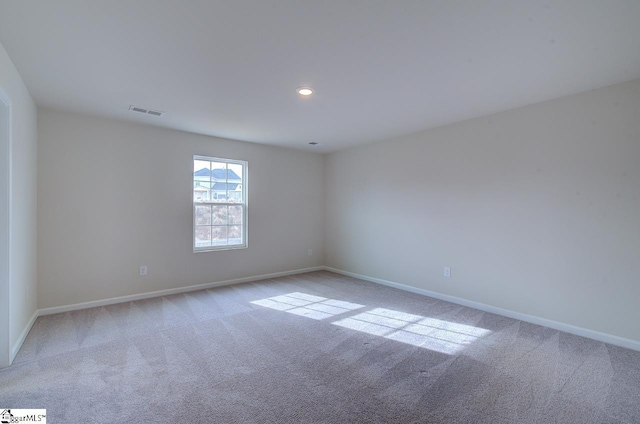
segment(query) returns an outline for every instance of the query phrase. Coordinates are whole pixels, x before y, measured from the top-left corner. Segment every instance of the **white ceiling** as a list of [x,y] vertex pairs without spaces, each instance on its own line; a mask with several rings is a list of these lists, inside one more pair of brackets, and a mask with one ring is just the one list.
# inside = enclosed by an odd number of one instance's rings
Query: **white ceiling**
[[[526,0],[435,1],[421,0],[179,0],[62,0],[50,1],[4,0],[0,2],[0,40],[20,72],[36,103],[40,106],[140,122],[197,133],[323,152],[329,152],[620,82],[640,78],[640,0],[575,0],[549,1]],[[147,116],[128,111],[129,104],[165,111],[165,117]],[[294,90],[301,85],[314,86],[316,95],[302,99]],[[306,144],[312,140],[321,144],[313,147]]]

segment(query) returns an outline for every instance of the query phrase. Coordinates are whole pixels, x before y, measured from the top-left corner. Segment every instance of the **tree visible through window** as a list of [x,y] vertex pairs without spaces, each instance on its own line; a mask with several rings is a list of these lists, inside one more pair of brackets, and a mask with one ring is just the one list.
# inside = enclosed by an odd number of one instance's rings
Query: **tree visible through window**
[[203,251],[247,247],[247,216],[246,212],[247,186],[247,161],[199,156],[194,156],[193,167],[193,185],[194,251]]

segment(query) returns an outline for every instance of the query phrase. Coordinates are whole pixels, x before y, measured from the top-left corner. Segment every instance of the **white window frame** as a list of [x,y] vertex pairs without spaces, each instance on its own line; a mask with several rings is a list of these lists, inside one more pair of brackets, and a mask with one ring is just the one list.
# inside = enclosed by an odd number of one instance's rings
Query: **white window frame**
[[[192,224],[192,228],[193,236],[192,245],[194,253],[228,250],[243,249],[248,247],[248,162],[244,160],[240,160],[216,157],[200,155],[194,155],[192,161],[191,184],[192,202],[193,206],[192,211],[193,215]],[[241,177],[242,193],[242,202],[196,202],[194,191],[194,173],[197,171],[194,166],[196,160],[242,165],[243,172]],[[232,206],[242,206],[242,244],[215,246],[196,246],[196,205],[212,205],[221,206],[225,205]]]

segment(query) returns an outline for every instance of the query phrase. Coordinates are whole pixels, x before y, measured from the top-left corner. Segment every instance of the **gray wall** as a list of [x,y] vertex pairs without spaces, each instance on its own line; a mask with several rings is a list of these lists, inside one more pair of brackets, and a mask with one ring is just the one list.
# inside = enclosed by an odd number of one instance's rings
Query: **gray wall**
[[[331,267],[407,285],[640,341],[640,165],[640,80],[630,82],[463,122],[388,141],[329,155],[326,160],[326,264]],[[443,278],[443,266],[452,267],[452,278]]]
[[[322,265],[324,257],[323,157],[317,154],[228,140],[118,121],[40,109],[38,117],[39,131],[38,232],[39,308],[46,308],[141,293],[299,269]],[[249,180],[248,249],[192,253],[192,160],[194,154],[248,160]],[[138,275],[140,265],[148,265],[149,276],[142,277]],[[313,249],[313,256],[307,256],[307,249]]]
[[[0,298],[8,301],[9,313],[9,326],[7,335],[6,314],[7,308],[2,304],[4,316],[0,320],[0,366],[6,365],[6,352],[7,336],[10,351],[14,351],[36,309],[36,283],[37,279],[36,256],[36,242],[37,142],[37,112],[36,107],[26,87],[2,45],[0,45],[0,89],[11,102],[10,191],[11,238],[9,242],[10,258],[10,272],[9,293],[0,293]],[[0,171],[6,176],[9,171],[4,160]],[[7,204],[6,194],[0,201],[0,207],[5,208]],[[1,230],[6,233],[6,224]],[[6,268],[6,264],[1,265]]]

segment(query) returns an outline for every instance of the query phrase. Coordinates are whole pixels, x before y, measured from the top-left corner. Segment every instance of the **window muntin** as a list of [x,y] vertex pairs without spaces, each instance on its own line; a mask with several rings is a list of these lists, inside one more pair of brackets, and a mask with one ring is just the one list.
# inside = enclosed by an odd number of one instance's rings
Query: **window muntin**
[[194,156],[193,169],[193,200],[194,234],[193,243],[194,251],[206,251],[242,248],[247,246],[247,161],[200,156]]

